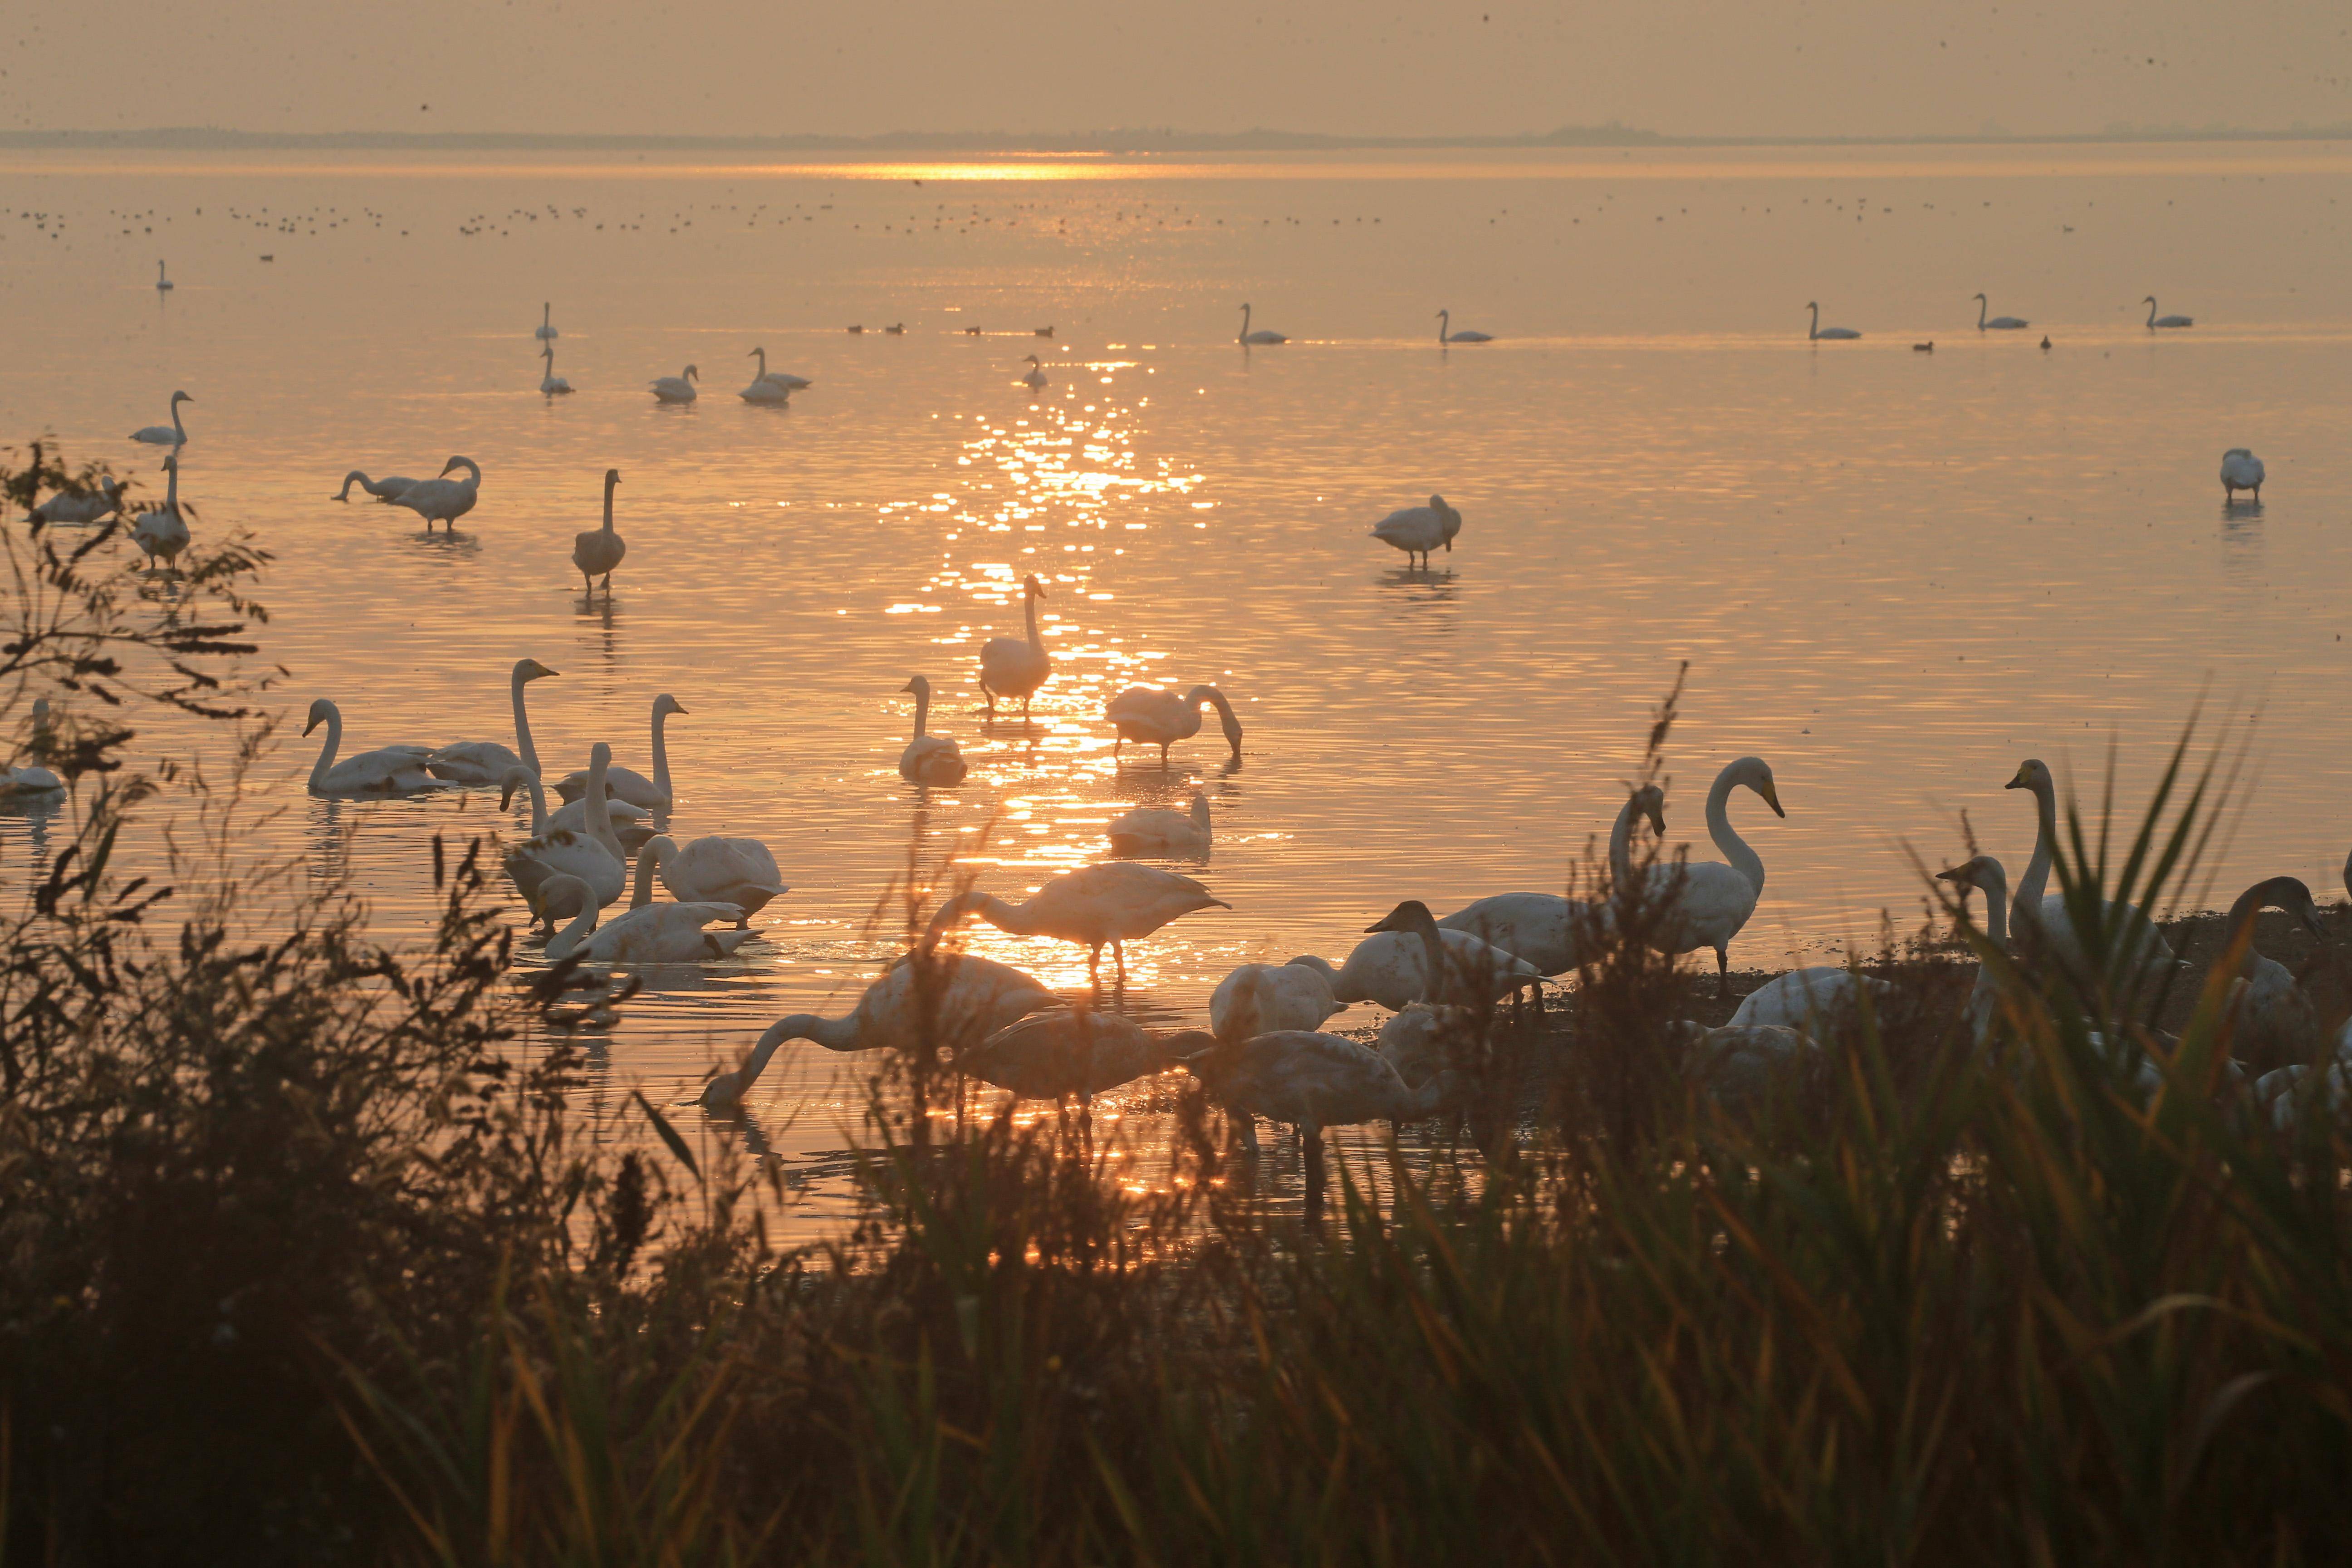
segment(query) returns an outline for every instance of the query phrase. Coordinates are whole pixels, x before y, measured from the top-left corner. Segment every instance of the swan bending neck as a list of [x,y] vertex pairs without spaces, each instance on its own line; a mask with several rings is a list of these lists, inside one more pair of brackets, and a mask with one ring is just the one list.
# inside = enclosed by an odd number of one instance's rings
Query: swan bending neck
[[1732,828],[1727,813],[1728,797],[1738,781],[1728,768],[1717,777],[1706,800],[1706,818],[1710,838],[1726,858],[1760,896],[1766,881],[1766,871],[1759,855]]

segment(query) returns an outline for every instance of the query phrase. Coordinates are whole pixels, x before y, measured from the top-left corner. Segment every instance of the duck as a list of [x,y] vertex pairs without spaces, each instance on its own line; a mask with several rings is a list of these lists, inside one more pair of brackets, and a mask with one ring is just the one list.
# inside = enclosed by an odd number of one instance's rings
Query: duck
[[[1417,931],[1384,924],[1373,928],[1336,971],[1322,958],[1310,956],[1293,961],[1319,967],[1330,985],[1334,1000],[1343,1006],[1368,1000],[1394,1012],[1432,994],[1426,944]],[[1538,983],[1541,977],[1531,964],[1465,931],[1438,929],[1454,982],[1439,977],[1441,984],[1457,984],[1462,975],[1483,978],[1489,998],[1495,1000]],[[1413,901],[1398,909],[1417,908],[1426,915],[1426,906]]]
[[904,322],[897,322],[885,327],[882,331],[887,335],[904,335],[905,331]]
[[1484,332],[1465,329],[1459,331],[1450,331],[1450,311],[1443,309],[1436,314],[1441,325],[1438,339],[1442,345],[1455,343],[1482,343],[1493,341],[1491,336]]
[[[661,693],[653,700],[650,723],[654,776],[650,779],[627,767],[611,768],[606,788],[615,797],[651,812],[667,812],[675,800],[666,742],[666,720],[669,715],[688,716],[688,711],[669,693]],[[578,770],[559,779],[554,786],[560,797],[568,802],[580,799],[587,788],[588,774]]]
[[2031,324],[2025,320],[2007,315],[1987,319],[1986,312],[1989,307],[1987,296],[1980,291],[1973,297],[1979,305],[1979,319],[1977,324],[1979,331],[1995,330],[2006,331],[2025,329]]
[[1189,811],[1181,813],[1165,808],[1137,806],[1108,823],[1106,833],[1112,854],[1123,856],[1155,855],[1205,858],[1212,847],[1212,827],[1209,805],[1205,793],[1195,790]]
[[323,724],[327,730],[325,742],[307,782],[310,793],[322,795],[387,795],[414,794],[444,787],[425,770],[427,747],[407,744],[389,745],[337,761],[344,724],[338,705],[323,697],[311,703],[302,734],[306,737]]
[[[2008,923],[2020,939],[2034,943],[2057,963],[2088,984],[2096,972],[2084,954],[2064,894],[2047,894],[2056,839],[2054,778],[2046,764],[2035,757],[2025,760],[2005,788],[2028,790],[2033,796],[2037,820],[2036,843],[2012,902]],[[2144,913],[2136,906],[2101,900],[2102,923],[2115,938],[2120,972],[2135,989],[2163,985],[2179,969],[2176,953]]]
[[[501,862],[536,922],[553,921],[541,897],[548,879],[559,874],[575,877],[593,889],[602,903],[611,903],[625,891],[629,847],[608,811],[605,817],[608,836],[592,835],[587,826],[585,799],[551,816],[538,773],[520,764],[509,770],[501,781],[500,811],[508,810],[517,791],[528,790],[533,805],[530,838],[506,852]],[[637,835],[631,824],[639,848],[655,835],[649,826]]]
[[725,903],[740,910],[734,918],[739,928],[748,928],[748,918],[790,889],[782,881],[773,855],[762,842],[751,837],[707,836],[679,846],[666,837],[650,841],[659,851],[658,868],[664,887],[681,903]]
[[1809,329],[1809,341],[1857,341],[1862,335],[1859,331],[1841,327],[1822,328],[1819,324],[1820,307],[1817,302],[1809,302],[1807,309],[1811,314],[1811,323]]
[[1746,787],[1764,800],[1777,816],[1785,817],[1770,767],[1760,758],[1748,755],[1725,765],[1711,786],[1705,809],[1710,838],[1728,861],[1651,866],[1647,889],[1652,945],[1658,952],[1675,955],[1711,947],[1718,959],[1719,996],[1729,996],[1727,949],[1757,908],[1766,879],[1762,858],[1730,826],[1727,805],[1733,789]]
[[1916,342],[1912,345],[1913,352],[1932,354],[1935,345],[1932,340],[1922,342]]
[[763,1032],[739,1068],[716,1074],[703,1086],[698,1101],[708,1109],[725,1110],[738,1105],[785,1041],[805,1039],[835,1052],[920,1046],[959,1055],[1030,1012],[1062,1005],[1042,982],[1020,971],[977,955],[938,951],[926,943],[898,962],[865,991],[850,1013],[838,1018],[802,1013],[784,1017]]
[[[436,520],[453,532],[455,521],[471,511],[477,502],[483,472],[475,460],[463,456],[452,456],[436,479],[416,483],[398,496],[388,498],[391,503],[415,511],[426,521],[428,533]],[[446,476],[461,467],[468,472],[463,480],[452,480]]]
[[916,697],[916,711],[913,735],[902,753],[898,765],[900,777],[909,783],[948,788],[961,784],[969,772],[957,742],[950,737],[927,733],[927,721],[932,694],[927,678],[916,674],[900,689]]
[[1039,632],[1035,602],[1048,595],[1034,573],[1023,577],[1026,638],[992,637],[982,646],[980,656],[981,685],[987,700],[988,718],[994,719],[997,698],[1021,698],[1023,717],[1026,721],[1034,694],[1052,677],[1052,663]]
[[1026,357],[1026,362],[1030,368],[1021,379],[1022,384],[1033,391],[1044,390],[1049,384],[1037,356],[1033,354]]
[[425,758],[426,768],[436,778],[464,786],[480,787],[499,784],[513,768],[527,767],[534,776],[541,770],[527,717],[525,687],[533,680],[556,677],[561,673],[530,658],[518,659],[510,670],[510,702],[516,742],[515,750],[497,742],[462,742],[434,750]]
[[1160,746],[1163,769],[1167,764],[1170,746],[1200,732],[1204,705],[1215,707],[1222,728],[1234,759],[1240,758],[1243,732],[1230,700],[1215,687],[1201,683],[1180,694],[1169,689],[1131,685],[1106,704],[1105,716],[1118,732],[1114,749],[1115,760],[1129,741]]
[[666,404],[689,404],[697,400],[698,393],[695,384],[698,377],[698,368],[689,363],[679,375],[656,378],[648,384],[657,401]]
[[50,702],[46,697],[36,700],[32,707],[33,737],[30,755],[35,759],[0,769],[0,799],[21,801],[64,793],[66,785],[57,773],[39,761],[50,751]]
[[392,476],[373,479],[363,470],[352,469],[344,478],[341,489],[330,499],[347,503],[351,489],[355,483],[381,503],[390,503],[412,489],[419,481],[404,476]]
[[1016,1100],[1077,1100],[1088,1104],[1094,1095],[1155,1073],[1166,1064],[1166,1047],[1149,1031],[1117,1014],[1085,1006],[1053,1006],[1024,1015],[951,1058],[957,1073],[1013,1092]]
[[2246,447],[2229,449],[2222,457],[2220,478],[2225,488],[2225,504],[2232,503],[2237,489],[2250,489],[2257,505],[2261,499],[2261,489],[2265,478],[2264,463]]
[[[1580,966],[1586,942],[1614,929],[1608,905],[1538,892],[1516,892],[1484,897],[1436,921],[1440,929],[1466,933],[1527,962],[1538,973],[1556,976]],[[1612,825],[1607,855],[1613,886],[1629,886],[1633,875],[1631,853],[1632,835],[1644,817],[1661,837],[1665,831],[1663,791],[1654,784],[1643,784],[1632,791]]]
[[787,404],[793,387],[782,379],[772,377],[767,370],[763,348],[755,348],[745,357],[755,357],[758,361],[757,372],[751,383],[738,394],[743,401],[757,404],[778,405]]
[[607,469],[604,482],[603,520],[600,529],[577,533],[572,557],[574,566],[583,572],[585,594],[593,595],[595,586],[593,579],[601,574],[608,599],[611,592],[611,574],[625,556],[626,543],[614,529],[614,494],[621,479],[616,469]]
[[1098,975],[1101,949],[1111,946],[1118,969],[1122,975],[1124,941],[1148,936],[1181,916],[1208,908],[1232,909],[1195,879],[1130,861],[1108,861],[1052,877],[1027,900],[1015,902],[971,889],[945,900],[929,921],[925,941],[931,943],[963,917],[973,916],[1013,934],[1046,936],[1087,947],[1090,954],[1090,972]]
[[1234,967],[1218,983],[1208,1005],[1213,1034],[1216,1039],[1229,1041],[1282,1029],[1318,1030],[1324,1022],[1343,1009],[1333,994],[1328,965],[1316,959],[1295,958],[1282,964],[1254,963]]
[[1461,529],[1461,515],[1439,495],[1432,494],[1427,506],[1401,509],[1386,516],[1370,531],[1370,536],[1408,554],[1408,569],[1412,569],[1414,555],[1420,556],[1420,567],[1428,569],[1431,552],[1441,547],[1450,552],[1453,540]]
[[553,350],[551,342],[542,349],[541,356],[544,360],[543,375],[538,389],[545,395],[571,395],[575,390],[568,379],[555,375],[553,372]]
[[533,335],[536,339],[542,342],[551,342],[560,337],[560,331],[551,325],[551,302],[542,302],[542,321]]
[[194,398],[184,391],[176,391],[172,395],[170,409],[171,424],[146,426],[132,432],[128,438],[140,443],[177,447],[184,445],[188,438],[180,416],[179,405],[184,403],[193,403]]
[[1244,346],[1283,344],[1288,340],[1282,334],[1265,329],[1252,331],[1250,325],[1252,306],[1246,302],[1242,305],[1243,322],[1237,341]]
[[124,501],[123,485],[110,476],[100,477],[97,490],[62,490],[29,510],[26,521],[52,524],[90,524],[120,512]]
[[[558,873],[541,887],[541,899],[555,917],[572,916],[572,922],[546,943],[546,957],[555,963],[571,958],[588,963],[645,964],[698,963],[728,957],[754,933],[744,931],[711,932],[705,926],[736,919],[740,911],[730,904],[700,902],[656,903],[644,897],[609,925],[598,930],[599,902],[587,885],[575,877]],[[641,892],[649,889],[651,844],[639,852],[638,882]]]
[[2146,325],[2149,330],[2185,329],[2193,326],[2193,318],[2181,315],[2167,315],[2160,317],[2157,314],[2158,303],[2154,296],[2145,297],[2144,301],[2149,308]]
[[178,501],[179,466],[175,453],[163,460],[163,468],[168,473],[167,494],[161,507],[139,514],[132,527],[132,541],[147,557],[151,573],[159,556],[168,569],[190,542],[190,533]]

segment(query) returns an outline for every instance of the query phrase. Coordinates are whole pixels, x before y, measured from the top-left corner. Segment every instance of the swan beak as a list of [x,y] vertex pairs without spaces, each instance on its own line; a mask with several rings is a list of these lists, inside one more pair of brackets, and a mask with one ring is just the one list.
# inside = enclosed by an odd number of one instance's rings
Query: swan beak
[[315,716],[308,721],[301,734],[306,737],[317,728],[320,721]]
[[1949,882],[1961,887],[1972,886],[1966,867],[1959,867],[1935,873],[1935,879]]
[[1778,798],[1776,785],[1769,777],[1759,793],[1778,816],[1785,819],[1787,814]]
[[2011,789],[2030,787],[2029,770],[2021,764],[2020,769],[2003,788]]
[[499,810],[503,812],[509,809],[515,794],[514,786],[507,786],[502,790],[499,805]]
[[672,712],[680,716],[690,716],[689,711],[673,701]]
[[2315,905],[2307,902],[2298,911],[2301,921],[2315,937],[2325,937],[2325,930]]

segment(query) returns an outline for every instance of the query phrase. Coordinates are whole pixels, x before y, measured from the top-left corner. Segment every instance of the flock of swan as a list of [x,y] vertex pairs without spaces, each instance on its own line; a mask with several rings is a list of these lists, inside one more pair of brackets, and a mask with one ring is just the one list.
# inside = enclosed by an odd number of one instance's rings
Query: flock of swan
[[[1980,308],[1975,325],[1979,332],[2021,331],[2031,327],[2028,320],[2010,315],[1990,316],[1988,295],[1980,292],[1971,296]],[[1809,340],[1814,342],[1856,341],[1864,335],[1860,331],[1842,326],[1821,327],[1819,302],[1809,302],[1805,308],[1810,313]],[[2158,300],[2150,295],[2140,301],[2149,307],[2145,325],[2149,331],[2187,329],[2194,326],[2194,318],[2178,314],[2158,315]],[[1932,352],[1932,342],[1913,345],[1921,352]],[[2053,346],[2046,333],[2039,344],[2045,351]],[[1458,337],[1450,341],[1486,341],[1481,334],[1465,339]]]

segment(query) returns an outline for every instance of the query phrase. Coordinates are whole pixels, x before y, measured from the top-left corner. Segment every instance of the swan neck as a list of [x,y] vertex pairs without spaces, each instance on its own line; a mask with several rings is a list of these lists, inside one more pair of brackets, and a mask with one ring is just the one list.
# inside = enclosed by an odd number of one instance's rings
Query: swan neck
[[1987,300],[1979,295],[1979,318],[1978,325],[1980,331],[1985,330],[1986,321],[1989,306]]
[[1042,653],[1044,649],[1035,607],[1037,597],[1034,593],[1025,594],[1025,618],[1027,640],[1031,647]]
[[1766,881],[1765,868],[1759,854],[1732,828],[1727,813],[1727,800],[1737,782],[1727,768],[1715,782],[1706,799],[1706,818],[1710,838],[1730,864],[1760,895]]
[[608,536],[614,533],[614,499],[615,484],[608,479],[604,488],[602,531]]
[[2015,917],[2020,922],[2035,917],[2044,898],[2054,856],[2055,828],[2054,785],[2038,783],[2031,786],[2035,801],[2037,823],[2036,839],[2032,856],[2018,886],[2013,906]]
[[527,784],[532,805],[532,837],[543,837],[547,832],[548,814],[543,786],[535,771]]
[[526,679],[519,671],[511,677],[511,702],[519,757],[534,775],[533,789],[536,793],[539,787],[536,777],[542,770],[527,719]]
[[1422,944],[1427,977],[1423,999],[1433,1007],[1447,1001],[1447,976],[1446,952],[1438,928],[1433,920],[1425,915],[1414,927]]
[[559,962],[576,952],[594,931],[599,914],[592,891],[583,903],[583,907],[564,930],[547,943],[546,955],[549,959]]
[[320,786],[333,765],[342,733],[342,721],[339,709],[330,702],[328,706],[327,733],[324,743],[310,775],[310,783],[313,787]]
[[928,689],[919,688],[915,694],[917,706],[912,738],[919,740],[923,739],[927,731],[927,722],[930,696]]
[[651,721],[651,742],[655,772],[655,783],[659,793],[665,796],[671,796],[672,790],[666,741],[666,723],[668,710],[657,707]]
[[606,771],[608,764],[592,760],[584,792],[586,826],[592,837],[618,862],[626,865],[627,858],[612,828],[609,818],[606,788]]
[[172,405],[172,412],[174,432],[184,441],[185,437],[178,400],[174,400]]
[[2234,901],[2225,922],[2223,937],[2223,958],[2243,939],[2243,951],[2234,971],[2252,980],[2262,958],[2252,939],[2252,923],[2263,908],[2282,906],[2286,889],[2281,885],[2286,879],[2274,879],[2252,886]]
[[655,841],[649,841],[638,850],[635,863],[634,889],[630,906],[632,910],[646,908],[652,904],[654,878],[658,858]]
[[1608,860],[1612,885],[1621,891],[1632,886],[1633,876],[1631,857],[1631,843],[1640,803],[1637,794],[1631,795],[1613,823],[1609,843]]

